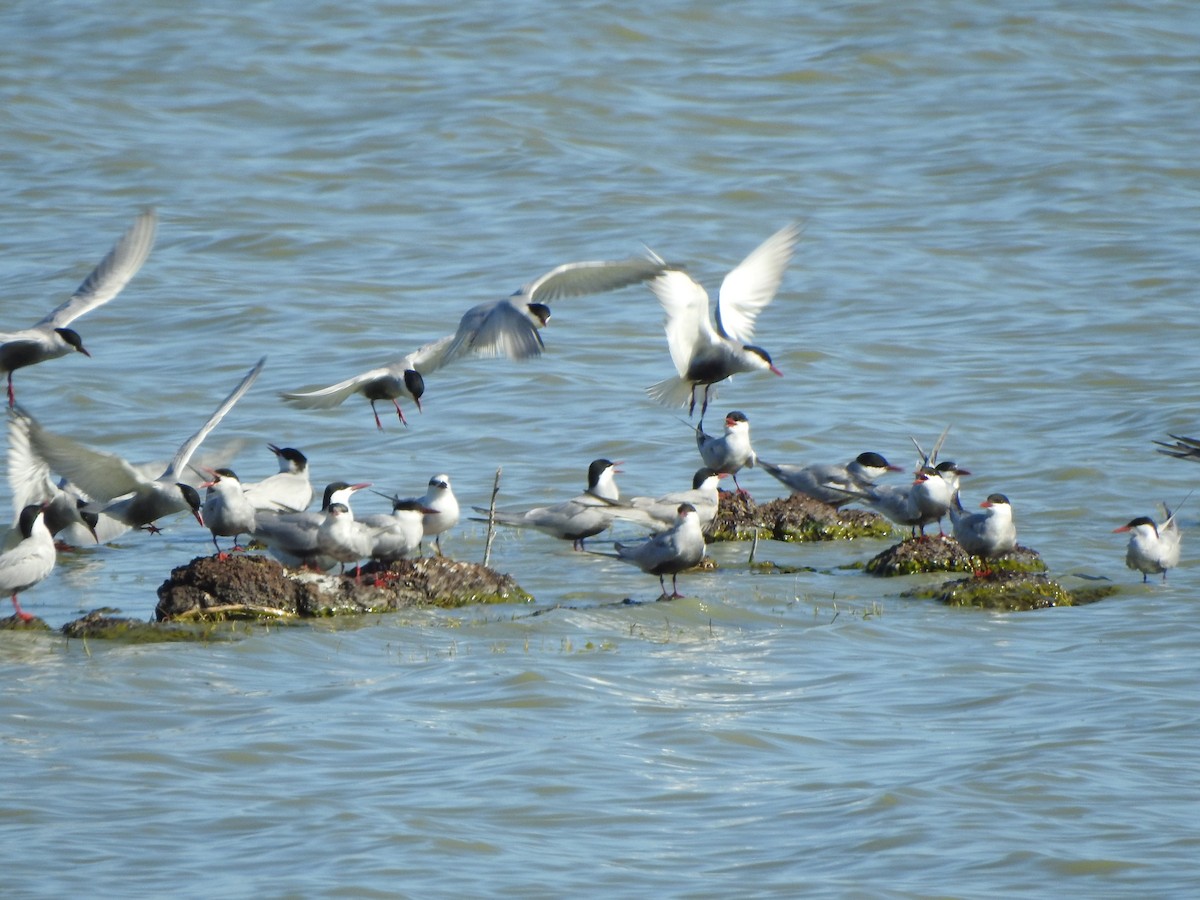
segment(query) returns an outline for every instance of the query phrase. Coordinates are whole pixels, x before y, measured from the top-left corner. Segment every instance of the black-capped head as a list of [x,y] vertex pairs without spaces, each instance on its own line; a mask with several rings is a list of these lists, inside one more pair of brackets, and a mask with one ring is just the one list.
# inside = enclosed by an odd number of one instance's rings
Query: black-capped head
[[719,477],[719,474],[714,469],[707,467],[702,467],[695,472],[692,483],[693,489],[700,489],[706,481],[713,477]]
[[528,303],[527,307],[531,315],[540,323],[541,327],[545,327],[551,316],[551,311],[549,306],[541,303]]
[[77,332],[69,328],[56,328],[55,331],[61,338],[66,343],[71,346],[74,350],[90,357],[90,353],[84,348],[81,337]]
[[1132,530],[1140,526],[1149,526],[1157,536],[1158,532],[1156,523],[1150,517],[1141,516],[1130,520],[1126,525],[1114,530],[1117,532],[1124,532]]
[[596,487],[605,471],[611,468],[615,467],[615,463],[607,459],[602,458],[593,461],[589,466],[588,473],[588,488],[592,489]]
[[100,543],[96,529],[99,522],[99,514],[85,509],[86,502],[79,498],[76,502],[79,516],[85,526],[91,534],[96,543]]
[[328,484],[324,491],[321,510],[328,510],[330,506],[332,495],[336,492],[352,487],[349,483],[342,481],[339,481]]
[[1004,495],[1000,493],[993,493],[988,495],[985,501],[985,505],[1010,505],[1009,499]]
[[185,483],[177,483],[176,485],[179,490],[184,501],[198,523],[202,526],[204,525],[201,510],[201,499],[197,490],[193,487]]
[[900,467],[891,464],[880,454],[872,451],[868,451],[859,454],[856,458],[856,462],[865,467],[886,469],[890,471],[899,471]]
[[755,345],[744,345],[743,350],[761,359],[767,369],[777,375],[782,375],[782,372],[775,366],[769,353],[764,349]]
[[970,475],[970,471],[960,468],[954,461],[944,461],[937,464],[935,469],[938,474],[965,475]]
[[742,411],[734,410],[726,414],[725,420],[727,424],[735,422],[749,422],[746,416]]
[[220,468],[213,470],[214,480],[219,480],[222,478],[229,478],[235,480],[239,480],[235,472],[229,468]]
[[405,387],[414,400],[420,412],[421,409],[421,398],[425,392],[425,383],[422,375],[417,371],[413,369],[406,369],[403,375]]
[[18,526],[23,539],[27,539],[31,536],[33,528],[38,517],[44,514],[43,506],[39,504],[31,504],[24,507],[19,515]]
[[289,447],[281,448],[273,444],[267,444],[268,448],[281,460],[289,463],[289,468],[294,471],[301,472],[305,470],[307,466],[307,458],[302,452],[294,448]]

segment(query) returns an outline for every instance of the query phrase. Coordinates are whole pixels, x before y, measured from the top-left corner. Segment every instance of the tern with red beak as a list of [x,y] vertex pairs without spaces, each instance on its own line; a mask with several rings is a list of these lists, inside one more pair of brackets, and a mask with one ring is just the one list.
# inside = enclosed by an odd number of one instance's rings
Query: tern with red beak
[[793,222],[771,236],[725,277],[717,297],[715,325],[709,309],[709,297],[703,286],[682,270],[669,269],[651,281],[650,286],[665,311],[665,327],[670,354],[678,374],[646,389],[649,397],[666,406],[688,406],[690,417],[694,412],[697,388],[704,386],[700,422],[708,405],[712,386],[738,373],[767,370],[776,375],[782,374],[764,349],[751,343],[757,317],[776,295],[799,238],[799,227]]

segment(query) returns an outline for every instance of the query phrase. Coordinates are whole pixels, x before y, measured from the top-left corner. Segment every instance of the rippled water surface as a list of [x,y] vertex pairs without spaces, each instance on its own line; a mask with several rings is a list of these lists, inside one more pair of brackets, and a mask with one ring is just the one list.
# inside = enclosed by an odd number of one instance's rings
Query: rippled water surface
[[[509,4],[171,5],[16,2],[0,13],[7,48],[0,64],[0,283],[4,330],[28,326],[69,293],[144,205],[160,211],[159,239],[148,264],[117,300],[77,322],[91,353],[18,372],[17,396],[48,427],[140,461],[168,458],[263,352],[267,370],[205,446],[235,445],[238,474],[254,480],[275,469],[266,441],[303,448],[319,484],[344,477],[411,494],[444,470],[465,504],[485,504],[500,465],[502,503],[531,505],[579,491],[591,458],[622,459],[627,494],[683,488],[698,464],[688,428],[642,393],[671,372],[656,301],[644,287],[557,303],[539,361],[469,361],[429,375],[424,412],[377,432],[363,401],[328,412],[288,409],[277,391],[337,381],[449,332],[468,305],[501,296],[562,261],[634,255],[646,245],[687,265],[714,292],[724,272],[789,219],[804,222],[804,239],[757,335],[786,377],[747,376],[723,387],[716,408],[746,411],[760,455],[783,462],[841,461],[870,448],[905,462],[950,424],[944,455],[969,467],[969,500],[999,489],[1012,498],[1022,537],[1066,584],[1116,583],[1118,594],[1092,606],[1012,616],[953,610],[898,596],[909,584],[876,581],[851,568],[886,544],[759,545],[758,556],[803,568],[797,575],[750,575],[744,546],[712,546],[719,570],[682,576],[688,600],[624,606],[657,593],[653,577],[529,533],[501,535],[492,560],[537,598],[533,605],[391,615],[351,624],[248,630],[240,639],[203,645],[124,646],[9,632],[0,643],[5,786],[0,796],[0,858],[5,896],[1191,896],[1195,890],[1200,719],[1194,499],[1184,506],[1185,558],[1167,583],[1142,586],[1112,528],[1190,492],[1200,468],[1154,454],[1152,439],[1200,432],[1192,386],[1200,382],[1197,64],[1200,11],[1185,3],[917,4],[532,3]],[[148,619],[169,570],[210,549],[208,534],[178,518],[162,533],[68,556],[23,602],[54,627],[100,605]],[[466,522],[445,543],[452,556],[481,559],[483,530]],[[761,500],[781,491],[754,470],[739,480]]]

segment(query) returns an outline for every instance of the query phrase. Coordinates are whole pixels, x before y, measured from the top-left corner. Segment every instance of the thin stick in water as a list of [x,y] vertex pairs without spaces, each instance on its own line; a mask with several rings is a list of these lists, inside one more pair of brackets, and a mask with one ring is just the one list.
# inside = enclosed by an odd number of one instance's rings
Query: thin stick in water
[[494,523],[495,506],[501,479],[502,467],[498,467],[496,471],[493,488],[489,505],[487,523],[487,530],[485,544],[485,550],[482,564],[485,568],[489,566],[491,549],[495,534]]

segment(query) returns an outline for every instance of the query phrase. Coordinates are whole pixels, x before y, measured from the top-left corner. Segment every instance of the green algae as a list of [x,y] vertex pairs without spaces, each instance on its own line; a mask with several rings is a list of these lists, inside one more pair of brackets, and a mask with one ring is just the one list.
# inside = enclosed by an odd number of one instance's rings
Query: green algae
[[936,600],[948,606],[1000,611],[1022,611],[1083,605],[1097,601],[1116,592],[1115,586],[1092,587],[1071,592],[1045,575],[1022,572],[993,571],[986,575],[946,582],[940,585],[917,588],[907,592],[902,596]]

